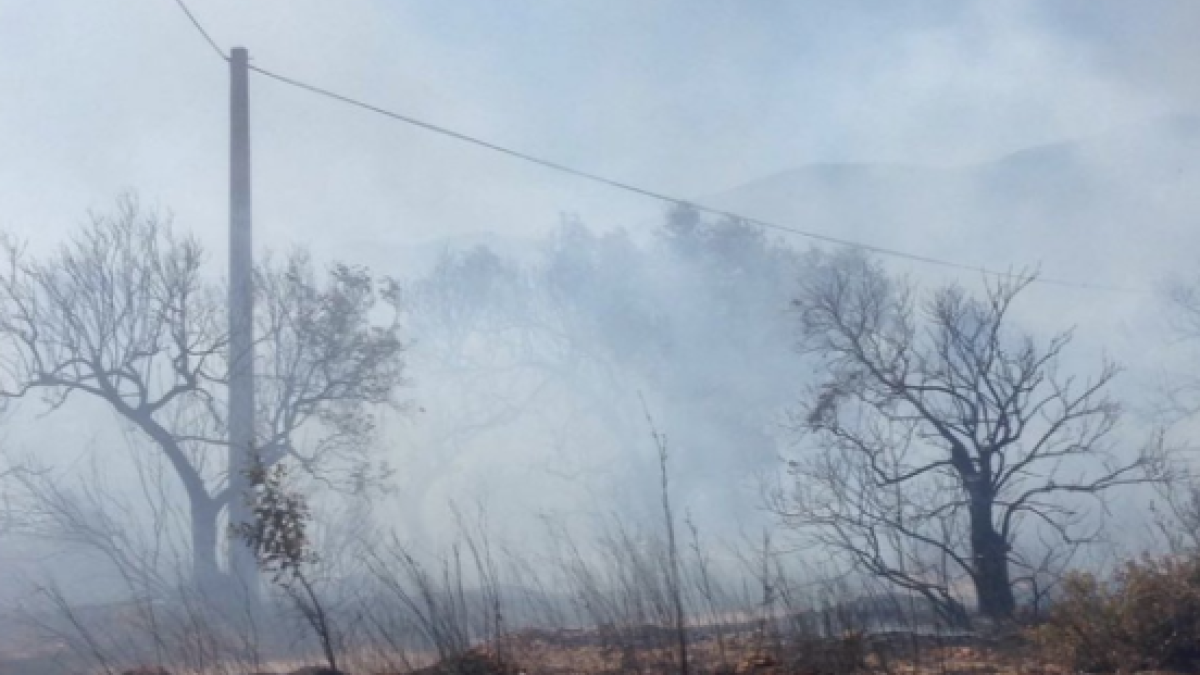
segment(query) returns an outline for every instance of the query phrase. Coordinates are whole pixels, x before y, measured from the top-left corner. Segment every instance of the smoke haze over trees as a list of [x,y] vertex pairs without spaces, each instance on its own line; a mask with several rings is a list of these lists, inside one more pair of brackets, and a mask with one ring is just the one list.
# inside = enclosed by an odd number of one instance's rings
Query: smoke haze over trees
[[[1107,617],[1146,583],[1187,614],[1200,538],[1200,484],[1192,472],[1200,389],[1200,227],[1199,9],[1188,0],[888,3],[536,3],[233,2],[0,3],[0,131],[0,672],[17,646],[13,625],[35,626],[37,648],[70,652],[101,671],[159,662],[206,674],[280,669],[288,650],[357,671],[369,653],[394,673],[485,645],[503,660],[546,636],[604,652],[622,672],[734,670],[743,654],[797,649],[834,670],[863,666],[854,640],[894,630],[966,634],[1048,619],[1115,636],[1127,627],[1071,624],[1070,610]],[[229,47],[249,48],[254,227],[255,427],[255,494],[239,495],[229,486],[248,470],[229,458],[230,344],[228,289]],[[235,572],[252,546],[262,569],[265,605],[250,602],[255,579]],[[1139,648],[1132,628],[1111,641]]]

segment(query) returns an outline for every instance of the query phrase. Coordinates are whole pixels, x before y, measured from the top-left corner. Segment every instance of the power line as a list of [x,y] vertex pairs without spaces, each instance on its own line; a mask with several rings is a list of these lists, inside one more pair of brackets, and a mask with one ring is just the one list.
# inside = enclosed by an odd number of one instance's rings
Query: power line
[[[800,229],[707,206],[568,166],[503,146],[460,132],[377,106],[255,66],[250,64],[249,69],[281,83],[429,131],[537,165],[621,190],[671,204],[688,206],[702,213],[735,220],[765,228],[785,232],[821,242],[854,248],[890,257],[957,270],[973,272],[1000,278],[1013,279],[1022,276],[1011,272],[1005,272],[849,240]],[[1145,290],[1038,277],[1034,282],[1051,285],[1099,291],[1143,294]]]
[[[952,261],[849,240],[800,229],[707,206],[554,162],[389,110],[249,64],[249,69],[287,85],[402,122],[441,135],[541,166],[621,190],[674,205],[686,205],[697,211],[807,238],[816,241],[854,248],[886,256],[945,268],[978,273],[999,278],[1014,279],[1023,276],[1009,272],[1003,272]],[[1050,285],[1100,291],[1144,294],[1144,290],[1037,277],[1034,282]],[[227,56],[182,0],[174,0],[200,34],[222,60],[229,61]]]
[[222,60],[228,61],[228,57],[225,53],[189,9],[183,0],[175,0],[177,5],[187,17],[198,32]]

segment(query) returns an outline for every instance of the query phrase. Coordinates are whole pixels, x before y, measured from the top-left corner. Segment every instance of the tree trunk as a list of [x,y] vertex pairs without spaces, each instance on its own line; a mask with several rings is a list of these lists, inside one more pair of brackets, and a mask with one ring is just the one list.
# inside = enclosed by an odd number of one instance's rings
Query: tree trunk
[[219,535],[218,524],[222,504],[210,495],[203,479],[197,471],[188,461],[176,438],[146,411],[132,408],[117,400],[116,405],[119,412],[143,430],[162,450],[172,465],[188,497],[191,523],[193,585],[209,597],[214,593],[222,593],[228,585],[218,562]]
[[1014,615],[1015,601],[1008,569],[1008,544],[996,530],[993,519],[993,501],[990,495],[972,494],[971,498],[970,515],[972,557],[974,566],[973,575],[979,611],[985,617],[997,620],[1008,620]]
[[192,545],[193,582],[197,589],[206,594],[219,593],[225,584],[218,562],[218,526],[219,506],[211,499],[192,496],[190,500]]

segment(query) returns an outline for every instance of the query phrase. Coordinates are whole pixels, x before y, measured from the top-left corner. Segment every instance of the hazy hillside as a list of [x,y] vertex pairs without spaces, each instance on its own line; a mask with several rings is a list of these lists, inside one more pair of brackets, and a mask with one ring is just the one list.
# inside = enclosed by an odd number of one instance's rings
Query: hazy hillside
[[[945,167],[866,163],[812,164],[750,181],[714,195],[697,197],[702,204],[816,233],[990,269],[1021,269],[1039,266],[1046,277],[1109,286],[1152,288],[1165,274],[1189,271],[1193,263],[1189,244],[1200,243],[1195,214],[1200,201],[1200,116],[1176,116],[1137,126],[1116,129],[1107,134],[1028,148],[976,165]],[[390,259],[411,270],[423,269],[441,250],[486,245],[502,255],[527,260],[535,256],[536,241],[494,233],[436,239],[392,253]],[[644,223],[586,222],[589,227],[605,231],[621,225],[639,234],[656,226],[658,205],[648,203]],[[802,248],[811,243],[803,238],[783,235]],[[936,272],[936,268],[916,268],[922,276]]]
[[812,165],[756,180],[704,200],[713,206],[825,234],[992,268],[1041,264],[1046,275],[1103,284],[1146,286],[1161,272],[1186,269],[1190,261],[1184,243],[1200,241],[1194,215],[1200,200],[1200,117],[1173,117],[1154,124],[1116,130],[1108,135],[1025,149],[983,164],[949,168],[864,164]]

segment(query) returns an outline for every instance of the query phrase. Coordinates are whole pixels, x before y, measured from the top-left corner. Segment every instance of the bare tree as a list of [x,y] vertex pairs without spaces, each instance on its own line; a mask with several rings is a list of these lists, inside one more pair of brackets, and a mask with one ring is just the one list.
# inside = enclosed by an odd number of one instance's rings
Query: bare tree
[[[132,426],[166,456],[186,493],[190,510],[193,577],[209,587],[220,582],[218,520],[231,501],[229,474],[246,468],[226,466],[227,339],[222,289],[204,278],[204,255],[196,240],[175,235],[165,217],[142,211],[134,197],[124,197],[110,215],[92,214],[90,224],[52,255],[36,259],[11,240],[4,241],[0,293],[0,398],[17,400],[39,392],[50,409],[62,408],[75,395],[102,400],[124,423]],[[258,400],[256,446],[266,466],[290,455],[305,470],[337,486],[359,487],[379,472],[364,453],[374,429],[373,407],[393,403],[402,372],[402,345],[398,335],[398,290],[387,282],[380,291],[366,270],[338,265],[321,281],[307,256],[298,253],[257,270]],[[391,315],[375,323],[380,303]]]
[[[1193,349],[1200,341],[1200,274],[1189,277],[1175,277],[1165,285],[1164,293],[1168,314],[1170,331],[1178,342]],[[1200,411],[1200,378],[1186,369],[1175,369],[1165,387],[1165,410],[1159,411],[1172,423],[1191,417]]]
[[950,618],[962,618],[959,606],[968,582],[983,616],[996,619],[1010,618],[1016,609],[1010,565],[1028,563],[1013,556],[1014,541],[1023,533],[1050,533],[1066,544],[1095,536],[1097,524],[1084,506],[1111,488],[1154,480],[1159,458],[1154,445],[1122,458],[1110,441],[1121,410],[1105,393],[1119,369],[1107,363],[1088,380],[1062,375],[1058,366],[1072,336],[1067,332],[1042,343],[1011,327],[1010,308],[1033,277],[1013,277],[991,284],[984,295],[976,299],[957,286],[942,288],[920,303],[912,287],[891,280],[878,265],[860,255],[846,254],[821,261],[796,302],[806,349],[818,357],[827,376],[796,418],[813,447],[809,454],[790,463],[795,492],[776,504],[787,518],[868,571],[930,600]]
[[[1200,550],[1200,484],[1190,470],[1180,470],[1180,480],[1158,486],[1160,500],[1152,506],[1154,525],[1169,550],[1178,553],[1193,553]],[[1182,349],[1184,359],[1195,359],[1200,341],[1200,274],[1170,278],[1163,291],[1171,337],[1175,346]],[[1168,369],[1161,385],[1159,405],[1155,411],[1164,426],[1185,438],[1194,436],[1192,426],[1200,409],[1200,379],[1195,368],[1185,365]],[[1196,449],[1189,444],[1190,451]]]

